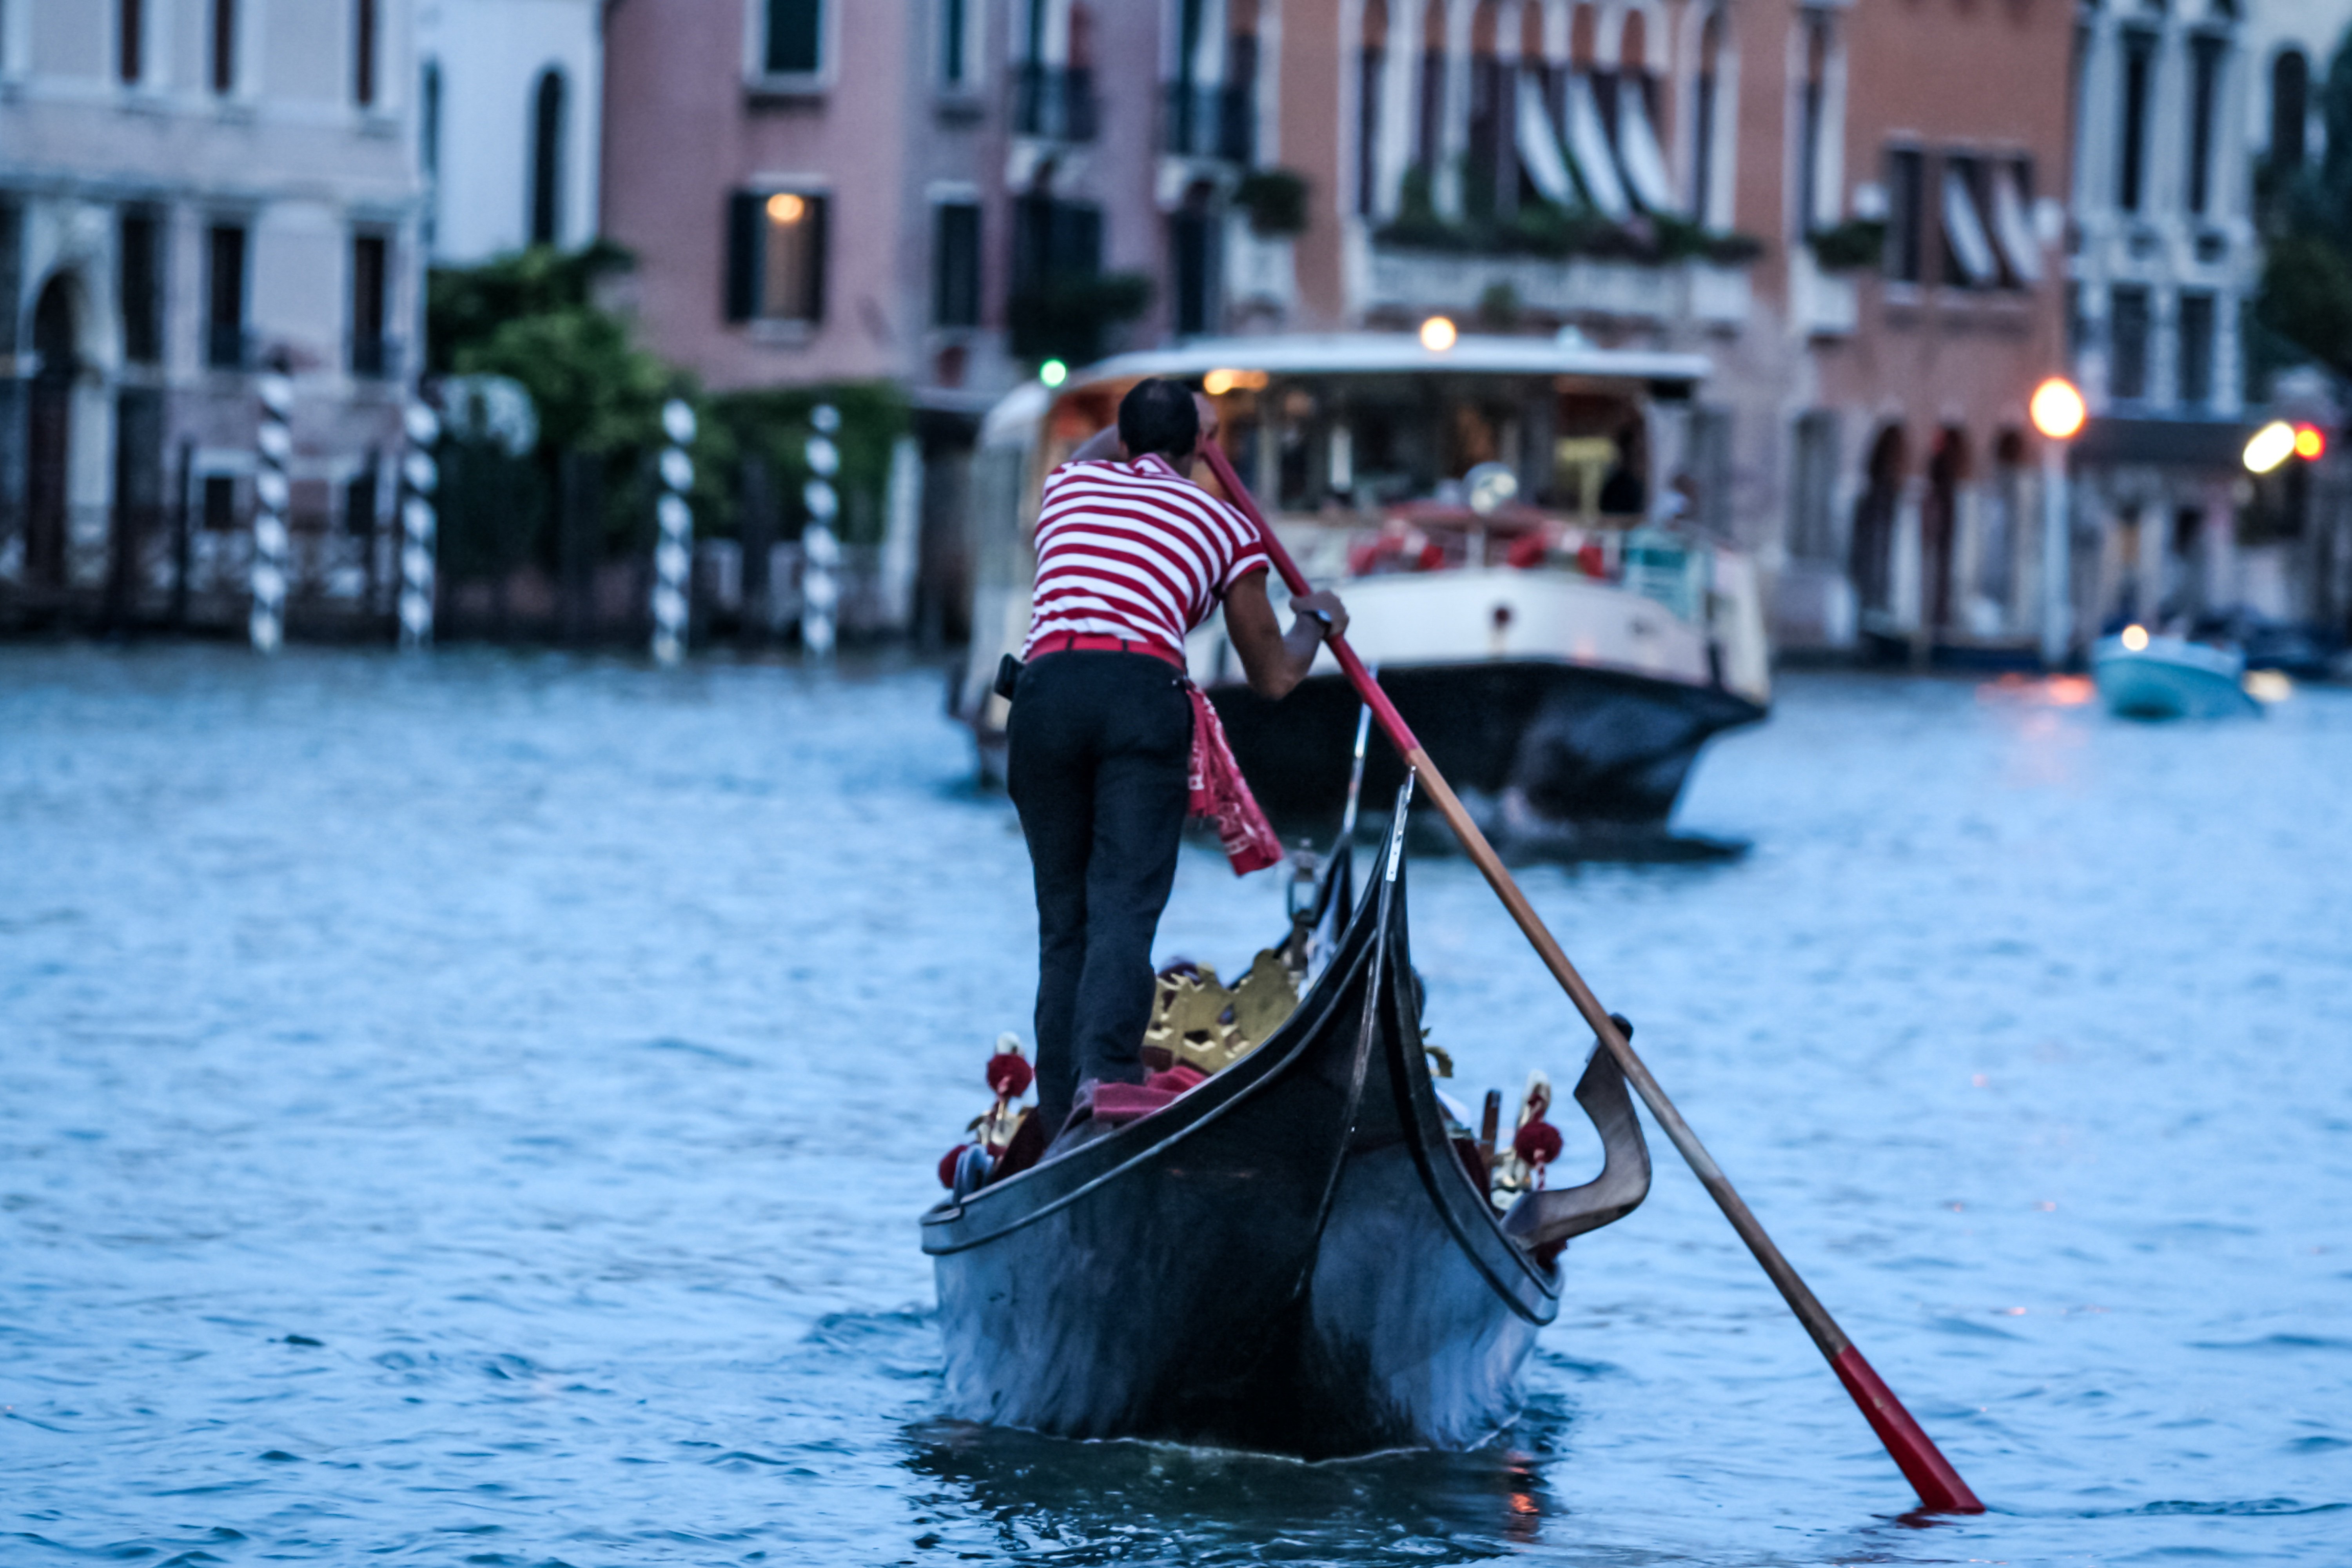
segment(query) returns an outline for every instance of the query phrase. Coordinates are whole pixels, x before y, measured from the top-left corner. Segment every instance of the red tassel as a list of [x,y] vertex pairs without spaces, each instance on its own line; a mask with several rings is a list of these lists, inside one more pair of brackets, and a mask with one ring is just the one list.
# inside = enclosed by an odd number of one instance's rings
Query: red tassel
[[1557,1158],[1562,1148],[1562,1137],[1557,1129],[1546,1121],[1533,1121],[1518,1128],[1513,1142],[1513,1149],[1519,1158],[1532,1165],[1547,1164]]
[[942,1187],[950,1190],[953,1189],[956,1168],[962,1155],[971,1145],[957,1145],[942,1157],[938,1168],[938,1175]]
[[1027,1090],[1034,1079],[1034,1067],[1018,1053],[999,1053],[990,1058],[986,1070],[986,1080],[992,1091],[1003,1100],[1017,1099]]

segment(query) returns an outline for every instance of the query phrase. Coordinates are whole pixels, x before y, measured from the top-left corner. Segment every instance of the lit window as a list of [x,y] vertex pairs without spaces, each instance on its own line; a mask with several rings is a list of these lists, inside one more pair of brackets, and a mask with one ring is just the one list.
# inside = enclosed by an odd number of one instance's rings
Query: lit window
[[727,314],[730,320],[814,323],[823,320],[825,299],[827,197],[814,193],[784,191],[735,194],[730,205]]

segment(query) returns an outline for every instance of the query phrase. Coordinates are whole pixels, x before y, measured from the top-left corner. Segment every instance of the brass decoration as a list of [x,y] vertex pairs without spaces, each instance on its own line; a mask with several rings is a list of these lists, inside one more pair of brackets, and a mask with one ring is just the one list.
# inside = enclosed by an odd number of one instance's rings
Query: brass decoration
[[1252,1047],[1264,1042],[1293,1014],[1298,1003],[1297,976],[1274,949],[1257,953],[1250,969],[1235,987],[1234,1011],[1236,1027]]
[[1295,1010],[1297,1001],[1297,977],[1283,962],[1277,950],[1261,951],[1236,986],[1225,987],[1211,966],[1198,965],[1196,973],[1164,975],[1160,980],[1144,1046],[1166,1050],[1171,1058],[1213,1076],[1265,1040]]

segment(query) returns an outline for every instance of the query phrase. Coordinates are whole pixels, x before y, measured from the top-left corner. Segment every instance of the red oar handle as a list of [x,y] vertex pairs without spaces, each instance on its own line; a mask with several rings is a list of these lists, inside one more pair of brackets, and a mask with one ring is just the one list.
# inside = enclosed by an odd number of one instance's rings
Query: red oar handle
[[[1528,941],[1675,1144],[1821,1350],[1925,1505],[1933,1511],[1978,1513],[1983,1506],[1927,1435],[1863,1357],[1771,1239],[1582,978],[1444,779],[1360,658],[1340,637],[1328,641],[1345,675],[1368,706]],[[1306,594],[1309,586],[1219,447],[1211,442],[1201,452],[1230,500],[1254,526],[1276,567],[1293,594]]]

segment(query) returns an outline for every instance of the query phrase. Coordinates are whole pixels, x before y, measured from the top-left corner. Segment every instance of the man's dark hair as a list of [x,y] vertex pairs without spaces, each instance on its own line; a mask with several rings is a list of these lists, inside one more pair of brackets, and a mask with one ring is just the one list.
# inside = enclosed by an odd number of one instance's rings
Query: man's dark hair
[[1199,415],[1191,391],[1174,381],[1154,377],[1139,382],[1121,400],[1117,416],[1120,438],[1131,460],[1153,452],[1178,460],[1191,456],[1199,442]]

